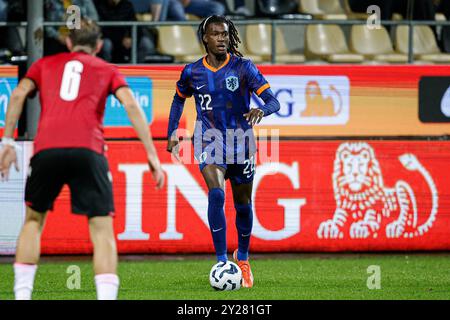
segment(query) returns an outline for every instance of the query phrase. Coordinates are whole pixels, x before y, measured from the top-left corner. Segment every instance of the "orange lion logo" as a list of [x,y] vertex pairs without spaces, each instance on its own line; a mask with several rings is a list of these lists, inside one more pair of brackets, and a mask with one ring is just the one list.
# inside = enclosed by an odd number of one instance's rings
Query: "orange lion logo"
[[309,81],[306,86],[305,99],[306,97],[306,108],[301,113],[301,117],[332,117],[336,116],[341,112],[343,104],[342,98],[340,94],[334,86],[330,84],[330,91],[336,95],[339,99],[338,109],[335,112],[334,102],[331,96],[325,98],[322,91],[317,81]]
[[334,164],[333,183],[336,208],[333,218],[322,222],[317,231],[318,238],[343,238],[346,231],[353,238],[377,238],[384,219],[396,217],[394,221],[386,224],[385,231],[386,238],[411,238],[422,235],[430,229],[436,217],[438,206],[438,193],[431,177],[415,156],[411,154],[405,154],[399,157],[400,162],[407,170],[420,172],[425,179],[432,193],[432,208],[427,220],[422,224],[418,226],[418,213],[415,195],[410,185],[400,179],[393,188],[389,188],[384,185],[380,166],[370,145],[363,142],[341,144],[336,153],[336,158]]

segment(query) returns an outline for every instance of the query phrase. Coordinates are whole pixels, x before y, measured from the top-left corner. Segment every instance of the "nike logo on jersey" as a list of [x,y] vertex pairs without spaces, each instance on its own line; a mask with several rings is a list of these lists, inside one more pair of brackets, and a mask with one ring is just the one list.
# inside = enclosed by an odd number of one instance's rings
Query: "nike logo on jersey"
[[224,228],[221,228],[217,229],[212,229],[212,233],[213,231],[214,233],[219,231],[223,229]]
[[207,84],[205,84],[201,86],[196,86],[196,90],[199,90],[205,86]]

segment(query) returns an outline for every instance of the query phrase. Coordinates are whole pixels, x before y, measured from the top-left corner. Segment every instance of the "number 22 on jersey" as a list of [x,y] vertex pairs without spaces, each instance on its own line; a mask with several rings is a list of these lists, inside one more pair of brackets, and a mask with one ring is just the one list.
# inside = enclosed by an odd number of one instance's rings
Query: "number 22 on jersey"
[[75,100],[78,96],[80,87],[81,75],[84,68],[83,64],[79,61],[74,60],[66,63],[64,70],[60,91],[60,96],[62,100],[67,101],[71,101]]
[[202,111],[208,111],[212,110],[212,105],[210,108],[210,104],[212,99],[210,94],[199,94],[198,96],[200,100],[200,106]]

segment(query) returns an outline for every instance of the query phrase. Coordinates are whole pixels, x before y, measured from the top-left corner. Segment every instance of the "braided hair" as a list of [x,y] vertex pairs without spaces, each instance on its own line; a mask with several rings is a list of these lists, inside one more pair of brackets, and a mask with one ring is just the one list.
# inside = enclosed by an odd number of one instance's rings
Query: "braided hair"
[[213,15],[204,19],[199,25],[197,33],[199,38],[202,42],[204,46],[206,51],[208,52],[207,44],[203,39],[203,37],[206,33],[207,28],[209,24],[216,23],[224,23],[228,25],[229,33],[229,46],[228,51],[237,56],[242,57],[244,56],[238,50],[238,44],[242,42],[239,37],[238,32],[235,26],[232,21],[224,16]]

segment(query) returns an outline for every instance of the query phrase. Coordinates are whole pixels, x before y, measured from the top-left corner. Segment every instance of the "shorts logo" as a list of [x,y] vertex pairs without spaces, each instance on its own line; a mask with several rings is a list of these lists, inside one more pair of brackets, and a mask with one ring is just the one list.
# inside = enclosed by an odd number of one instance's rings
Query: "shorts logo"
[[406,170],[419,173],[426,182],[431,193],[432,206],[426,219],[419,219],[416,196],[410,185],[406,181],[398,180],[393,188],[385,186],[381,169],[373,148],[367,143],[363,142],[342,143],[336,153],[333,176],[334,194],[336,201],[336,208],[332,218],[321,223],[317,231],[318,238],[332,239],[336,238],[343,239],[347,233],[351,239],[377,238],[380,233],[384,233],[386,238],[412,238],[422,236],[432,228],[438,209],[438,193],[435,183],[427,170],[413,154],[403,154],[399,156],[399,161]]
[[239,88],[239,79],[235,76],[231,76],[227,77],[225,81],[226,81],[226,88],[231,91],[233,92]]

